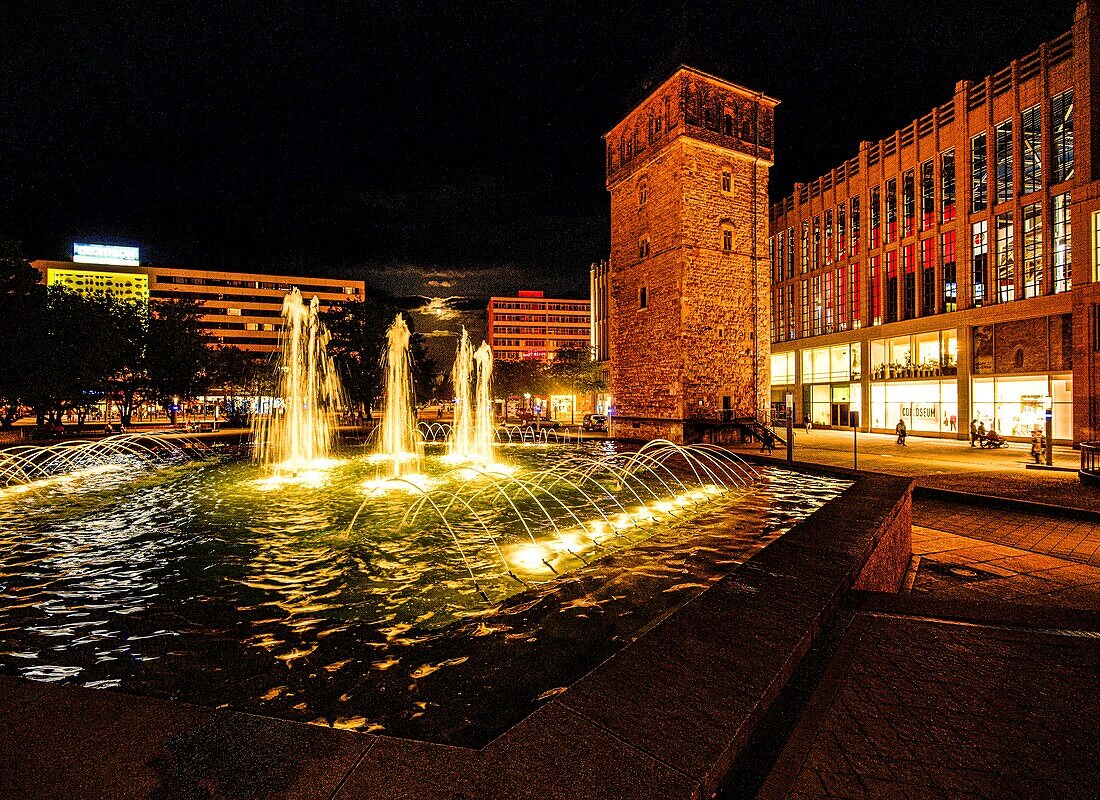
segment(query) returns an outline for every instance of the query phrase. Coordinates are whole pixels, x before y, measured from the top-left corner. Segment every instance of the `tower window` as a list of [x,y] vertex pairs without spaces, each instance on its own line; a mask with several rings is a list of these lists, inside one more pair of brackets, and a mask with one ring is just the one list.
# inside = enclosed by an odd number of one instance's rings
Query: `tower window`
[[728,251],[732,251],[733,247],[732,246],[733,242],[732,237],[732,228],[724,227],[722,231],[722,242],[723,250]]
[[721,188],[724,193],[730,193],[732,190],[732,175],[730,169],[723,169],[721,176]]
[[639,259],[647,258],[650,254],[650,241],[649,237],[643,237],[639,242],[639,252],[638,250]]
[[639,309],[646,309],[648,302],[648,296],[647,287],[643,286],[639,288]]
[[648,197],[648,182],[644,180],[640,183],[638,192],[639,202],[639,207],[643,206],[646,204]]
[[724,130],[724,134],[731,137],[734,133],[734,128],[733,119],[730,114],[725,114],[723,122]]

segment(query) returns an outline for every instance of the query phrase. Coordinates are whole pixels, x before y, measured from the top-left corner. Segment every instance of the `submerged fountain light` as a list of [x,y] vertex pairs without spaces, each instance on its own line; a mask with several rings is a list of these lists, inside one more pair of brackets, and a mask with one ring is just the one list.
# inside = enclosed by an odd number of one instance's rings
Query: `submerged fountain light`
[[270,487],[289,482],[316,483],[319,475],[336,463],[331,457],[338,409],[343,405],[343,393],[333,362],[327,351],[330,336],[319,317],[319,302],[316,296],[307,306],[298,288],[285,295],[282,311],[283,320],[277,376],[277,391],[282,403],[282,409],[273,408],[269,415],[255,417],[253,424],[254,460],[273,470],[265,485]]

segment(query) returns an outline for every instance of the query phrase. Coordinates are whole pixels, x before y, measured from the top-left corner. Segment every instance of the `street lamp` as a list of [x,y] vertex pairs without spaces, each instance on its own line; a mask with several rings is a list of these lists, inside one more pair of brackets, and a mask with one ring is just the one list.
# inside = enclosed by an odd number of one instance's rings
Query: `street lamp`
[[1053,397],[1047,394],[1044,398],[1046,448],[1046,466],[1052,466],[1052,440],[1053,418]]

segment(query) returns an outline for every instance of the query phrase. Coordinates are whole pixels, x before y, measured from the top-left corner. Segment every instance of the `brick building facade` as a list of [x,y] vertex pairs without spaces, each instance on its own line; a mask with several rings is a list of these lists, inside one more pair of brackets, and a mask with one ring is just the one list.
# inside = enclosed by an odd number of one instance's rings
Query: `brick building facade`
[[682,66],[606,135],[606,183],[611,196],[610,292],[608,330],[611,364],[612,434],[626,438],[692,439],[694,422],[725,417],[753,416],[767,397],[769,268],[767,245],[768,170],[773,159],[773,110],[778,101],[697,70]]
[[515,297],[494,296],[490,298],[487,309],[487,340],[493,351],[494,359],[504,361],[533,360],[545,362],[552,359],[559,349],[586,348],[590,346],[590,300],[545,297],[542,290],[520,290]]
[[769,245],[773,266],[770,306],[772,403],[777,409],[788,392],[794,394],[796,418],[822,425],[846,425],[855,410],[863,430],[892,430],[900,418],[913,433],[964,438],[974,418],[1006,435],[1025,438],[1042,423],[1045,404],[1053,403],[1055,439],[1066,442],[1098,437],[1098,334],[1100,211],[1100,149],[1092,147],[1100,104],[1092,102],[1100,67],[1098,3],[1081,0],[1071,30],[983,80],[958,82],[953,98],[881,141],[862,143],[856,156],[772,206]]

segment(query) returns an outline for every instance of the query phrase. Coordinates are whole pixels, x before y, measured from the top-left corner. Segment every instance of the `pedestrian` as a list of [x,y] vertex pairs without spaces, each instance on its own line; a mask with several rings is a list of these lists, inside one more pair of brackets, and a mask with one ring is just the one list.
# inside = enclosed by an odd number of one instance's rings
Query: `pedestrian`
[[978,427],[977,432],[977,436],[979,445],[983,444],[986,437],[987,433],[984,421],[980,421]]
[[1031,440],[1031,448],[1030,452],[1036,464],[1040,464],[1043,451],[1043,445],[1042,438],[1038,429],[1033,429],[1033,432]]
[[970,446],[974,447],[978,439],[978,422],[977,418],[973,418],[970,428]]
[[774,446],[774,435],[770,430],[766,430],[762,437],[762,441],[761,450],[769,455],[772,454]]
[[813,426],[811,417],[807,417],[805,421],[805,430],[807,433],[811,431]]
[[907,430],[903,419],[899,419],[896,427],[897,439],[897,445],[906,446],[905,440],[907,435]]

